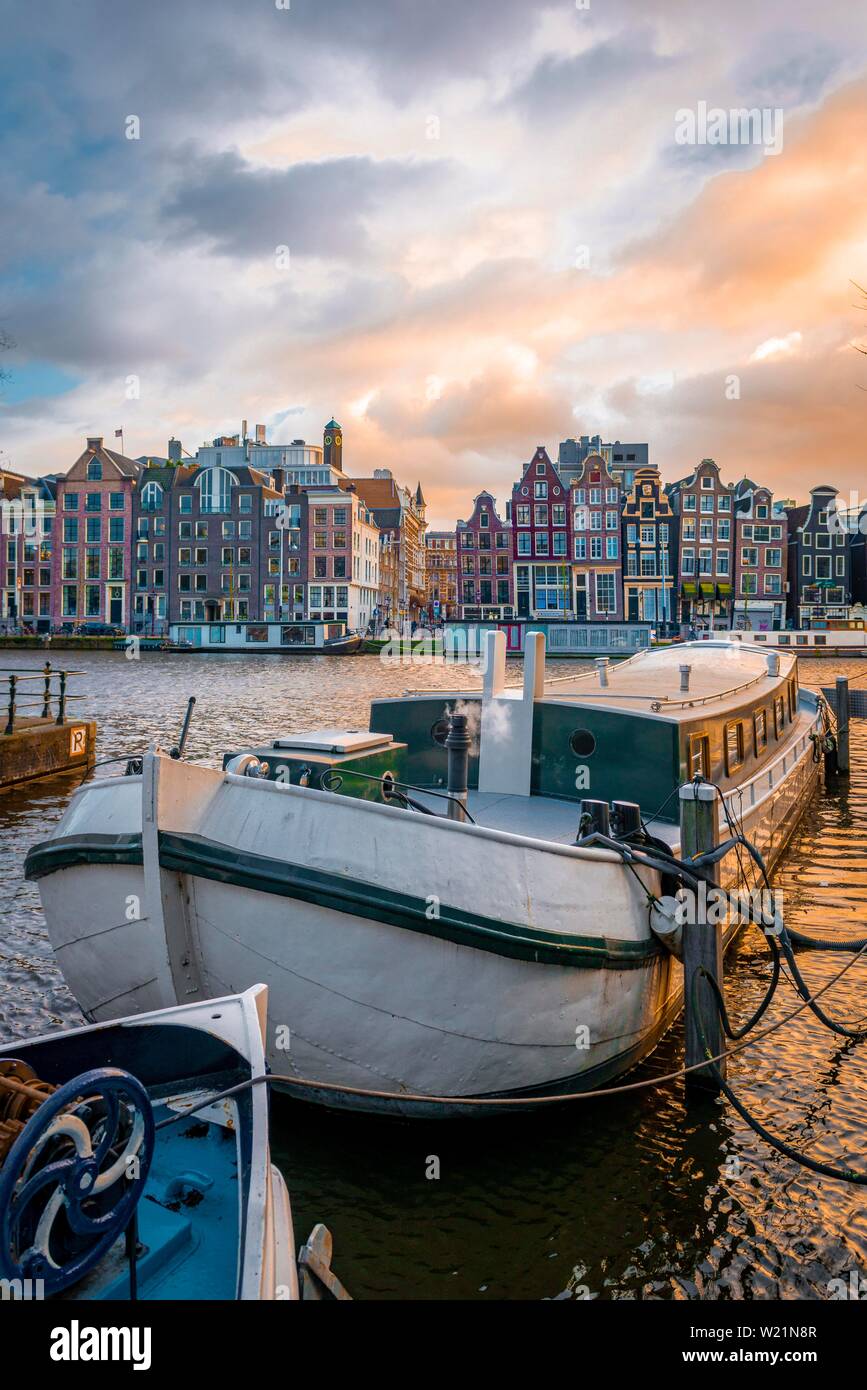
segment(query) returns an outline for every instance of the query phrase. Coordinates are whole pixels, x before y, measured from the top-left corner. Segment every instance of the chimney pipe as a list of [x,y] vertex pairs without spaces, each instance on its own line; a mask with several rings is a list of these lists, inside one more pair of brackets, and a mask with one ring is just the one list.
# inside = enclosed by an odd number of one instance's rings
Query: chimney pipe
[[600,686],[604,687],[608,687],[609,683],[608,674],[609,659],[605,657],[595,659],[595,663],[599,677]]
[[766,655],[767,668],[769,676],[775,677],[779,675],[780,667],[780,660],[778,652],[768,651]]
[[451,798],[448,802],[448,818],[459,821],[466,821],[466,814],[464,806],[468,792],[468,765],[471,742],[467,728],[467,715],[451,714],[449,721],[449,732],[444,743],[448,753],[447,788]]
[[683,692],[689,692],[691,665],[682,663],[679,667],[680,675],[680,690]]

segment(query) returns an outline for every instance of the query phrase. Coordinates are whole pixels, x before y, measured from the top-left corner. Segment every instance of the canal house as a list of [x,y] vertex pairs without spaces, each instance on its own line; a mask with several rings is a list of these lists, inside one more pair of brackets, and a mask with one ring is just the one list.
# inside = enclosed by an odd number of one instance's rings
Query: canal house
[[509,619],[513,616],[511,534],[511,525],[503,522],[497,511],[495,499],[490,492],[484,491],[475,498],[472,513],[468,521],[458,520],[456,531],[458,552],[460,597],[459,617],[466,620],[491,619]]
[[600,454],[591,454],[580,464],[571,490],[572,510],[572,573],[574,585],[574,611],[578,622],[595,621],[620,622],[623,618],[623,593],[621,547],[621,493],[619,483]]
[[838,490],[831,485],[820,485],[810,490],[810,503],[789,513],[790,573],[792,614],[796,627],[807,628],[828,623],[849,621],[852,597],[850,533],[837,516]]
[[623,574],[625,617],[628,622],[649,621],[666,631],[676,620],[676,588],[677,522],[670,500],[662,486],[659,471],[654,465],[636,470],[632,489],[627,495],[622,512]]
[[89,437],[85,449],[65,476],[57,479],[51,612],[53,627],[102,622],[125,628],[130,623],[132,584],[133,499],[141,467],[140,463],[105,447],[102,436]]
[[783,522],[773,516],[773,498],[770,490],[744,478],[734,488],[735,567],[734,572],[735,586],[732,625],[737,630],[763,632],[780,630],[785,624],[786,608],[787,532]]
[[512,521],[515,607],[518,618],[555,618],[574,617],[572,593],[570,546],[569,490],[551,460],[544,446],[540,444],[512,493]]
[[733,600],[734,490],[721,481],[719,469],[713,459],[705,457],[690,476],[673,484],[666,490],[679,522],[679,544],[673,555],[680,580],[679,603],[679,621],[685,627],[692,626],[697,629],[730,628]]

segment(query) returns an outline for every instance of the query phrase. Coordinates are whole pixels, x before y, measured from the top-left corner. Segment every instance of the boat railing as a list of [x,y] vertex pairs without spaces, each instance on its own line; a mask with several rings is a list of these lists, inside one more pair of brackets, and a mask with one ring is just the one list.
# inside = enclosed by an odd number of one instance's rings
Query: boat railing
[[[67,701],[85,697],[70,694],[67,689],[68,677],[82,675],[82,671],[59,670],[52,668],[49,661],[41,670],[18,668],[0,668],[0,677],[7,676],[8,691],[6,705],[6,722],[3,732],[4,736],[12,734],[26,725],[39,721],[45,721],[55,716],[54,722],[61,726],[65,723]],[[42,689],[21,690],[21,686],[28,682],[41,683]]]

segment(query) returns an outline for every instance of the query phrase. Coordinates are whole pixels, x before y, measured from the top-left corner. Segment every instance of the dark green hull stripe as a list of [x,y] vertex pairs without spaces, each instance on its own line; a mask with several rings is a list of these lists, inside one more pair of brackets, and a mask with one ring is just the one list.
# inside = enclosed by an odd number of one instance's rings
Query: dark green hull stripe
[[[160,860],[162,868],[251,890],[287,897],[516,959],[577,968],[629,969],[645,967],[663,954],[654,939],[639,942],[556,933],[494,919],[443,904],[438,907],[438,917],[428,918],[428,900],[385,888],[380,885],[247,852],[197,836],[159,832]],[[140,837],[80,836],[35,846],[27,856],[26,875],[36,879],[60,868],[87,863],[142,863]],[[95,841],[92,854],[87,852],[87,841]]]
[[61,869],[89,864],[120,864],[143,865],[142,839],[140,834],[111,835],[91,833],[42,842],[31,847],[25,859],[24,875],[27,880],[37,880]]

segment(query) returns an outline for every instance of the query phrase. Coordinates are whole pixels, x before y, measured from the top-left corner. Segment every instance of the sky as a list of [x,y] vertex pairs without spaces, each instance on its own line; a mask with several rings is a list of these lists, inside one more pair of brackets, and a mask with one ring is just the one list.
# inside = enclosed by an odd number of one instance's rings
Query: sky
[[[358,477],[387,466],[407,485],[421,480],[432,526],[454,524],[484,487],[504,501],[537,446],[583,434],[650,443],[650,457],[668,481],[710,455],[730,482],[746,474],[799,501],[819,482],[867,494],[863,443],[867,389],[867,300],[851,282],[867,286],[867,7],[856,0],[577,0],[94,0],[0,0],[0,327],[15,344],[0,356],[0,464],[29,473],[66,471],[91,435],[123,430],[127,454],[163,453],[172,434],[190,451],[219,434],[264,422],[273,441],[318,440],[332,413],[344,425],[344,468]],[[761,128],[713,116],[743,107],[764,113]]]

